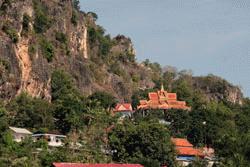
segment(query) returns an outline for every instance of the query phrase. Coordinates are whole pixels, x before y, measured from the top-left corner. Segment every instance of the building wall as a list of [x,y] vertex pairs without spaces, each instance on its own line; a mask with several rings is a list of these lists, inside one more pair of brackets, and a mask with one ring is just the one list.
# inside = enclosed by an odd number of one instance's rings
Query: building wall
[[36,141],[43,139],[45,139],[47,141],[49,146],[55,147],[62,146],[63,144],[62,139],[57,137],[53,135],[49,135],[47,136],[37,136],[33,137],[33,140]]
[[13,133],[12,132],[13,140],[17,142],[21,142],[23,140],[27,137],[29,136],[27,134]]

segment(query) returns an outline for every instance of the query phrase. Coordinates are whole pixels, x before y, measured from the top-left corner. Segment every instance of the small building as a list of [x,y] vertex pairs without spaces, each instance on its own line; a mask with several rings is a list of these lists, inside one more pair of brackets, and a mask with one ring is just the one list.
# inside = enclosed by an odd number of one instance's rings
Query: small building
[[177,160],[179,164],[183,166],[187,166],[198,157],[203,159],[205,155],[204,154],[202,150],[203,149],[194,148],[194,147],[187,139],[179,138],[172,138],[172,142],[174,143],[177,154],[176,160]]
[[142,165],[138,164],[90,164],[74,163],[53,163],[53,167],[143,167]]
[[187,106],[185,101],[178,101],[177,98],[177,94],[175,93],[170,93],[164,90],[164,87],[162,86],[161,90],[160,90],[156,92],[150,92],[148,95],[148,99],[150,100],[140,100],[140,104],[137,107],[138,110],[158,109],[165,110],[172,109],[176,109],[191,110],[191,107]]
[[26,138],[32,135],[32,133],[26,129],[25,128],[9,127],[9,128],[11,131],[13,138],[14,141],[19,142],[20,142]]
[[33,134],[32,137],[34,142],[38,141],[42,139],[46,140],[47,141],[49,146],[56,147],[63,146],[63,142],[66,137],[65,135],[54,134],[46,133],[41,133],[37,134]]
[[134,111],[133,112],[132,105],[129,103],[119,103],[119,105],[118,103],[113,111],[116,115],[118,113],[122,115],[122,117],[128,116],[129,117],[131,116]]

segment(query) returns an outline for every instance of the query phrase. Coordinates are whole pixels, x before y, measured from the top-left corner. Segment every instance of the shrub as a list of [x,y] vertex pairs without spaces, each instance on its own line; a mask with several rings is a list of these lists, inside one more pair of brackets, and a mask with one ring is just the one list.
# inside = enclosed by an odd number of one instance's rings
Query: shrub
[[114,63],[110,66],[110,70],[109,71],[119,76],[124,76],[124,71],[123,71],[118,63]]
[[28,52],[30,56],[35,54],[36,53],[36,49],[35,45],[31,44],[30,44],[28,48]]
[[79,12],[80,8],[80,1],[78,0],[73,0],[73,3],[72,1],[74,9],[78,10]]
[[9,62],[3,59],[0,59],[0,66],[3,66],[5,70],[10,70],[10,66]]
[[103,55],[107,55],[109,52],[111,48],[112,44],[111,40],[109,35],[107,35],[101,38],[100,39],[100,54]]
[[95,29],[96,28],[91,27],[89,28],[88,29],[88,38],[90,45],[93,45],[95,42],[97,38],[97,33]]
[[36,0],[33,0],[33,1],[35,12],[34,28],[36,33],[42,33],[46,31],[46,30],[50,28],[51,24],[51,20],[49,16],[45,13],[47,13],[47,9],[42,5],[44,4],[40,4],[42,3]]
[[75,26],[77,26],[78,17],[76,12],[77,11],[73,10],[71,18],[71,23]]
[[2,29],[9,37],[14,43],[17,43],[18,41],[18,36],[17,31],[13,28],[7,23],[2,27]]
[[100,106],[104,108],[105,109],[111,109],[109,108],[114,107],[117,102],[115,98],[112,94],[105,92],[96,92],[94,93],[88,97],[90,100],[98,102]]
[[109,52],[112,45],[112,41],[110,37],[110,35],[104,35],[105,31],[101,26],[99,26],[96,28],[92,27],[88,28],[88,37],[89,37],[88,39],[91,47],[94,47],[96,44],[96,42],[99,42],[99,54],[102,55],[107,55]]
[[132,77],[132,81],[138,83],[140,79],[140,76],[138,74],[134,74],[130,77]]
[[67,40],[68,42],[67,38],[66,34],[65,34],[61,32],[56,32],[56,36],[55,34],[56,38],[56,40],[64,44],[67,44]]
[[67,56],[69,56],[70,55],[70,51],[68,45],[68,40],[66,34],[65,34],[61,32],[56,32],[55,38],[57,38],[55,39],[61,43],[61,46]]
[[96,13],[92,12],[88,12],[87,15],[90,15],[94,18],[95,22],[98,18],[98,15]]
[[23,16],[22,29],[22,33],[20,34],[24,35],[28,35],[27,34],[29,31],[29,24],[31,19],[29,15],[25,14]]
[[2,3],[1,8],[0,6],[0,10],[5,12],[8,8],[9,7],[11,7],[11,0],[4,0]]
[[131,53],[130,53],[127,51],[126,53],[122,54],[119,55],[118,59],[123,62],[125,63],[126,62],[135,62],[135,55]]
[[51,42],[50,42],[43,38],[40,42],[40,44],[43,56],[49,61],[47,62],[51,62],[54,56],[54,48]]

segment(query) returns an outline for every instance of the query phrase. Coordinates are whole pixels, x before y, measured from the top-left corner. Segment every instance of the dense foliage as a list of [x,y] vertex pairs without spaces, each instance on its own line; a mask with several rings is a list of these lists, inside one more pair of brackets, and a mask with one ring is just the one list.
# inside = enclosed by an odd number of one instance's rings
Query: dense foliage
[[51,62],[52,61],[55,54],[54,47],[52,43],[46,39],[44,38],[43,37],[40,41],[40,45],[42,53],[42,55],[46,58],[48,62]]
[[35,12],[34,29],[36,33],[42,33],[46,32],[47,29],[50,28],[51,24],[51,19],[48,14],[47,12],[48,12],[46,7],[39,1],[37,0],[33,0],[33,3],[35,11]]
[[12,27],[8,24],[10,23],[5,23],[5,24],[2,28],[2,29],[9,37],[14,43],[17,43],[19,38],[18,37],[17,31]]
[[[0,165],[4,167],[7,166],[50,166],[52,162],[57,161],[96,163],[101,162],[138,163],[144,164],[147,167],[157,167],[161,165],[177,166],[175,159],[176,153],[169,137],[185,137],[196,146],[203,146],[208,145],[215,148],[218,161],[217,166],[222,167],[247,166],[249,162],[250,134],[250,99],[245,99],[243,106],[224,102],[210,102],[204,101],[203,96],[198,96],[193,89],[185,84],[178,85],[179,89],[183,90],[181,97],[184,99],[192,97],[190,103],[194,106],[191,112],[179,110],[158,111],[154,110],[143,113],[138,111],[132,118],[127,118],[122,121],[117,117],[111,115],[109,110],[116,104],[116,99],[108,93],[104,92],[97,92],[88,97],[81,95],[77,89],[71,76],[62,70],[55,70],[52,75],[51,84],[52,98],[51,102],[38,98],[34,98],[25,93],[22,93],[7,104],[1,106],[0,111]],[[8,126],[14,126],[26,128],[35,132],[42,132],[57,131],[67,135],[67,139],[64,146],[59,148],[51,148],[47,146],[47,141],[32,143],[31,139],[27,139],[20,143],[15,143],[12,139]],[[132,97],[133,106],[137,105],[139,99],[146,98],[148,92],[153,90],[137,91]],[[204,162],[198,159],[191,166],[204,166]],[[160,124],[158,120],[164,120],[170,124]],[[61,34],[57,37],[61,40]],[[38,152],[36,148],[40,148]]]
[[[112,162],[123,163],[139,163],[149,167],[158,167],[163,164],[171,167],[178,166],[175,160],[176,153],[170,139],[174,137],[181,137],[186,138],[197,147],[209,146],[215,148],[216,155],[218,162],[217,167],[248,167],[250,162],[250,99],[245,98],[242,105],[229,103],[225,97],[227,93],[226,88],[231,87],[226,81],[212,75],[205,77],[193,77],[191,71],[178,71],[174,67],[161,68],[160,64],[146,60],[140,65],[136,64],[135,54],[129,48],[130,40],[120,35],[113,39],[107,35],[102,27],[94,24],[87,24],[87,17],[95,21],[98,17],[94,12],[85,13],[86,18],[81,18],[79,11],[79,0],[72,0],[73,5],[71,22],[76,28],[81,19],[86,20],[86,25],[88,29],[88,40],[90,59],[86,61],[90,70],[85,70],[93,75],[97,82],[103,82],[103,78],[113,75],[117,84],[117,92],[123,94],[129,90],[134,90],[131,98],[126,97],[126,101],[130,101],[135,110],[140,100],[147,98],[149,92],[160,89],[162,84],[169,91],[177,93],[178,99],[186,101],[188,105],[192,107],[192,111],[174,110],[163,111],[159,110],[137,111],[129,118],[123,118],[110,113],[118,101],[108,90],[94,92],[89,97],[79,91],[74,80],[69,73],[60,69],[52,71],[51,78],[51,99],[47,100],[31,96],[24,92],[0,105],[0,167],[50,167],[52,162],[108,163]],[[25,38],[28,34],[35,33],[35,42],[29,45],[29,52],[30,56],[40,52],[48,62],[52,61],[56,54],[58,46],[65,50],[66,55],[70,55],[69,46],[70,42],[69,33],[54,31],[53,38],[48,38],[44,35],[53,23],[46,6],[39,0],[33,0],[34,10],[34,18],[24,13],[22,17],[22,30],[21,35]],[[49,147],[47,141],[33,142],[30,137],[19,143],[13,142],[9,125],[28,129],[33,132],[54,132],[67,135],[64,146],[56,148]],[[13,25],[6,23],[1,28],[6,35],[15,43],[19,41],[19,36]],[[1,75],[3,70],[12,70],[7,61],[0,59],[1,82],[6,82]],[[12,0],[3,0],[0,9],[0,15],[12,5]],[[205,162],[197,158],[191,166],[196,167],[204,167]],[[140,85],[155,85],[149,89],[144,87],[139,89]],[[142,84],[148,80],[154,83]],[[208,98],[208,94],[216,96]],[[51,63],[52,66],[59,67],[55,64]],[[115,44],[120,45],[113,48]],[[34,32],[30,31],[34,28]]]
[[175,162],[174,157],[175,153],[174,148],[170,140],[170,135],[167,128],[157,122],[157,120],[152,119],[150,120],[142,120],[133,122],[129,121],[126,121],[122,124],[117,125],[111,133],[109,137],[110,141],[110,146],[113,153],[113,158],[115,161],[129,163],[138,163],[142,164],[146,167],[158,167],[165,164],[168,164],[168,166],[174,166]]

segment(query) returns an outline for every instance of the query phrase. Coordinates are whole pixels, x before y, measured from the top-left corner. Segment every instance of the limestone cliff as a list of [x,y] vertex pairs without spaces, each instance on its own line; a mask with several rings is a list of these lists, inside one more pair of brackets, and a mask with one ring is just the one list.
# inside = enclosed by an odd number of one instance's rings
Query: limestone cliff
[[[24,0],[16,1],[0,0],[0,5],[1,9],[0,16],[0,43],[1,81],[0,85],[1,97],[8,99],[13,97],[23,91],[28,93],[33,96],[37,96],[50,99],[50,79],[52,71],[56,69],[62,69],[71,74],[78,88],[86,95],[98,90],[105,90],[111,92],[119,99],[130,98],[132,92],[135,85],[139,86],[152,85],[152,81],[143,79],[135,83],[130,79],[132,74],[133,69],[143,70],[135,63],[125,65],[125,64],[112,56],[116,55],[121,57],[129,54],[134,57],[134,51],[131,40],[123,36],[114,39],[106,38],[104,32],[101,31],[101,27],[95,24],[95,20],[91,14],[87,14],[74,8],[71,0]],[[115,68],[118,68],[125,71],[121,74],[116,74]],[[145,75],[134,71],[138,75]],[[111,65],[113,69],[110,69]]]
[[[0,0],[0,99],[9,100],[24,91],[31,95],[49,99],[51,98],[50,87],[51,75],[54,70],[58,69],[62,69],[70,74],[73,78],[75,83],[81,92],[86,96],[96,91],[106,91],[111,93],[121,101],[130,101],[133,91],[140,89],[153,88],[161,78],[162,74],[159,66],[150,66],[140,65],[136,62],[135,51],[131,40],[123,35],[119,35],[113,38],[106,34],[104,29],[95,22],[97,18],[96,14],[91,12],[86,13],[75,7],[71,0]],[[210,80],[205,80],[198,77],[192,81],[195,89],[201,89],[206,96],[210,99],[220,100],[225,98],[230,101],[236,103],[241,103],[243,95],[239,89],[229,84],[225,87],[221,88],[222,83],[218,80],[209,84]],[[218,89],[214,89],[216,84]]]

